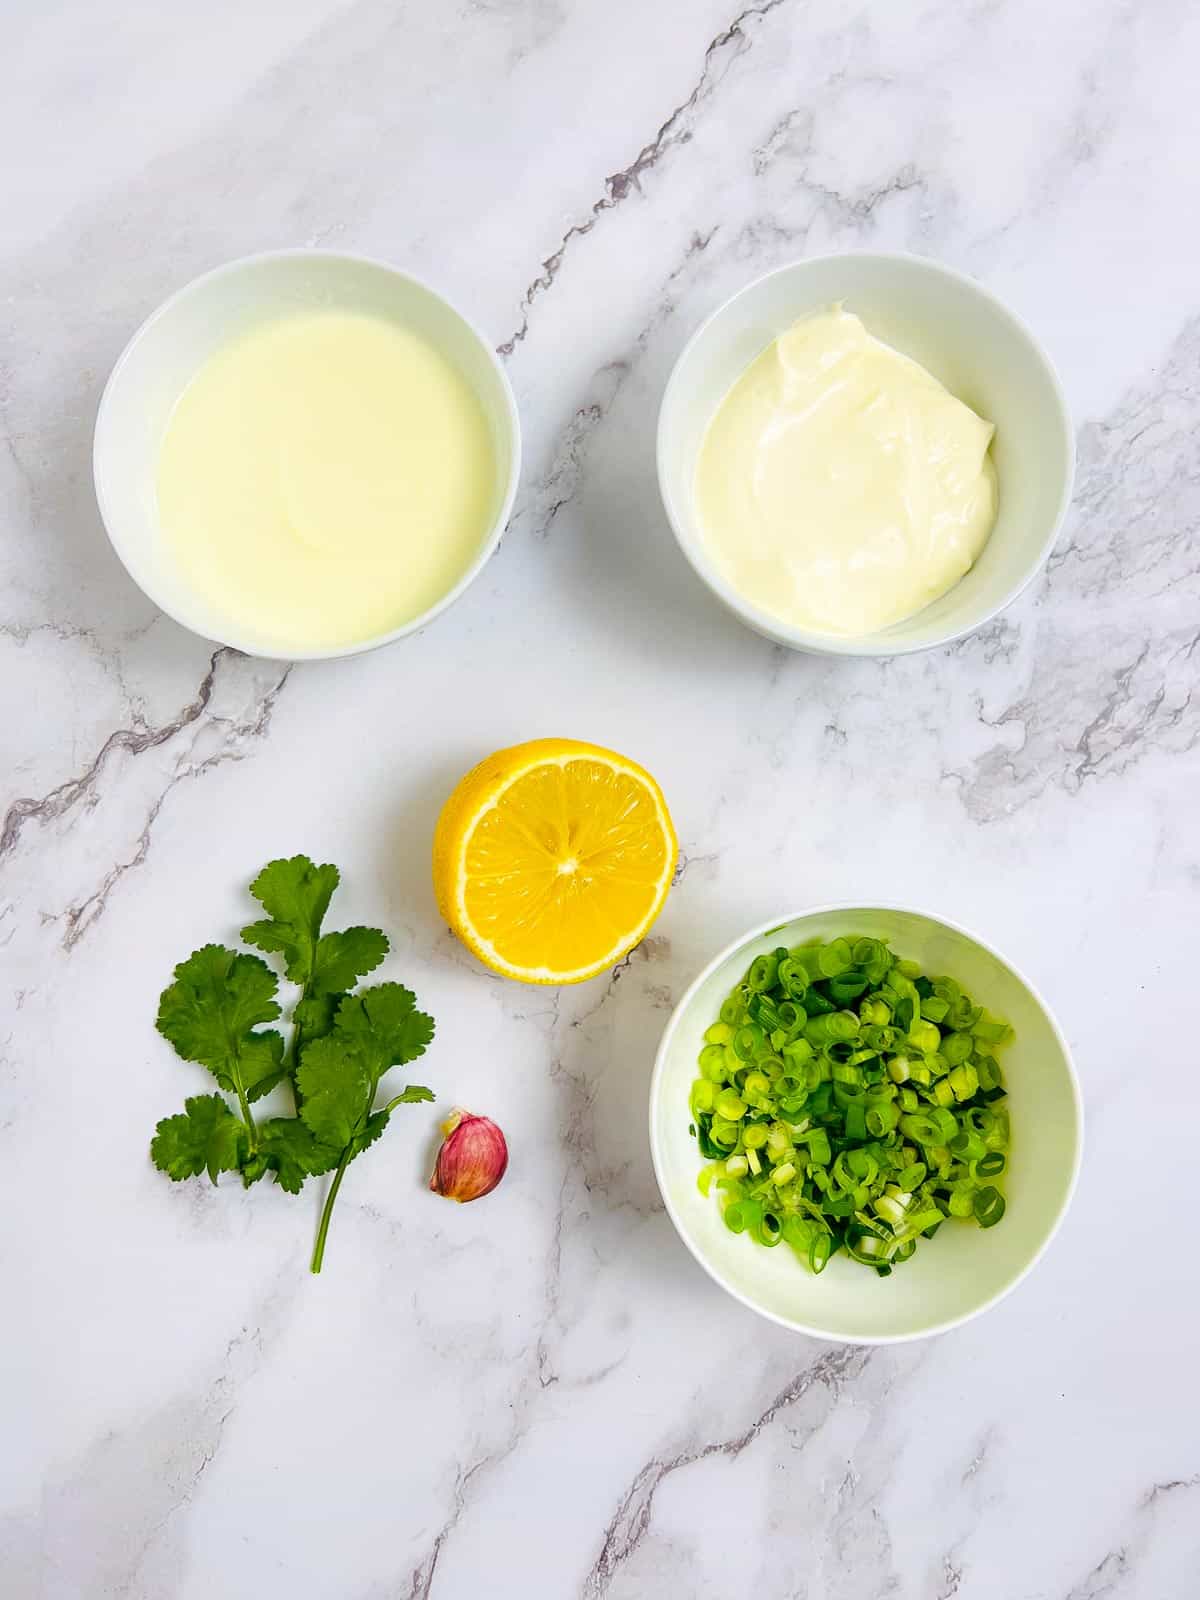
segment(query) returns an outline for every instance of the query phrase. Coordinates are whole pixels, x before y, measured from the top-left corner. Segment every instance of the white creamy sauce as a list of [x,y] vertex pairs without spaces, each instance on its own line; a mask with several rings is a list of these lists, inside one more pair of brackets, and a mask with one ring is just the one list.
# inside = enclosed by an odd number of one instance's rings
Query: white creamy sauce
[[349,646],[399,626],[430,608],[456,585],[478,554],[496,503],[497,468],[486,417],[466,379],[437,348],[406,327],[369,315],[323,310],[283,316],[224,345],[200,367],[175,407],[162,441],[156,485],[160,519],[167,539],[194,588],[268,652]]
[[871,336],[858,317],[837,306],[794,324],[751,364],[728,392],[707,430],[696,467],[696,501],[706,544],[719,569],[739,594],[766,612],[810,631],[844,635],[870,634],[912,615],[949,590],[976,561],[996,522],[997,480],[989,450],[994,430],[917,363]]

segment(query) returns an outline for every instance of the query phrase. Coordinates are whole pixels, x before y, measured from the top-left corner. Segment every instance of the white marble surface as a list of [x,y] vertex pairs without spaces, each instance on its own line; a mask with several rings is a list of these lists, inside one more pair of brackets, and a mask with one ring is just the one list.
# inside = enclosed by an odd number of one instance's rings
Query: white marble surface
[[[768,0],[737,13],[717,0],[325,0],[195,6],[6,2],[0,122],[4,227],[0,244],[0,1181],[1,1591],[6,1599],[420,1600],[758,1596],[760,1600],[1190,1600],[1200,1585],[1194,994],[1200,897],[1200,289],[1195,195],[1200,14],[1188,0],[954,0],[884,6]],[[985,930],[1050,996],[1078,1053],[1090,1143],[1076,1206],[1043,1266],[978,1324],[927,1344],[867,1354],[788,1337],[720,1296],[673,1237],[649,1173],[642,1109],[653,1045],[672,997],[717,945],[782,905],[857,895],[913,901]],[[111,556],[91,496],[88,444],[100,385],[129,331],[167,292],[203,268],[258,247],[309,243],[376,253],[432,277],[473,312],[505,353],[524,417],[528,467],[513,526],[481,582],[426,634],[368,659],[291,669],[214,650],[154,613]],[[807,252],[866,245],[930,252],[982,278],[1039,329],[1060,367],[1080,432],[1077,503],[1049,572],[997,625],[950,650],[887,664],[795,658],[743,631],[690,576],[667,531],[653,484],[653,417],[668,368],[697,319],[751,275]],[[202,1083],[153,1034],[154,1001],[173,961],[244,919],[240,888],[264,859],[300,848],[343,865],[343,913],[395,932],[387,975],[407,979],[441,1023],[427,1081],[507,1127],[514,1163],[496,1197],[460,1211],[422,1192],[432,1113],[418,1107],[348,1176],[323,1278],[305,1272],[316,1196],[166,1183],[146,1159],[152,1124]],[[620,973],[560,996],[488,980],[439,927],[425,867],[432,820],[452,777],[492,747],[548,731],[600,740],[645,760],[671,798],[688,865],[653,938]]]

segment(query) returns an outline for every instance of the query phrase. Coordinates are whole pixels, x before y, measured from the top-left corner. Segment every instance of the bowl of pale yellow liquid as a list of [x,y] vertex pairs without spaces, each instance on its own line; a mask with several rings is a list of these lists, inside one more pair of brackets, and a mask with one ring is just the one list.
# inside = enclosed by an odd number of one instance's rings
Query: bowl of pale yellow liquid
[[1047,355],[1024,324],[973,279],[926,259],[898,254],[850,253],[795,262],[749,284],[714,313],[682,350],[664,394],[658,427],[658,474],[665,508],[683,553],[711,590],[750,627],[792,648],[828,654],[894,656],[944,644],[983,625],[1012,601],[1040,570],[1053,546],[1069,504],[1074,468],[1073,434],[1061,388]]
[[102,397],[95,430],[94,473],[100,513],[117,554],[147,596],[185,627],[251,654],[297,659],[347,655],[388,643],[427,624],[461,594],[496,548],[511,511],[520,465],[520,426],[510,385],[491,347],[463,315],[421,281],[380,263],[325,251],[283,251],[235,261],[188,284],[148,319],[119,358]]

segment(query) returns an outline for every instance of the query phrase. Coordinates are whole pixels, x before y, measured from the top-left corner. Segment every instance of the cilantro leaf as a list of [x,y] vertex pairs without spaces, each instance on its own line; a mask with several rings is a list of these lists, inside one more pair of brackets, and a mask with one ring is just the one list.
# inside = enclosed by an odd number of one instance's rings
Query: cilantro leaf
[[300,1116],[318,1141],[334,1146],[339,1151],[350,1143],[357,1128],[369,1112],[375,1084],[360,1045],[341,1036],[336,1025],[329,1034],[311,1041],[303,1047],[296,1080],[301,1094]]
[[281,1014],[275,996],[279,982],[264,961],[214,944],[202,947],[174,969],[174,981],[161,995],[156,1027],[182,1058],[205,1065],[222,1087],[257,1098],[280,1077],[284,1042],[277,1031],[253,1032],[255,1024],[276,1019]]
[[344,998],[343,994],[307,995],[297,1002],[293,1014],[294,1025],[304,1039],[312,1040],[322,1036],[330,1031],[338,1007]]
[[433,1019],[415,1008],[415,995],[402,985],[390,983],[373,986],[342,1000],[329,1033],[308,1042],[303,1048],[296,1081],[301,1095],[301,1116],[319,1141],[346,1147],[369,1115],[380,1075],[393,1065],[410,1061],[421,1055],[434,1034]]
[[353,1039],[360,1046],[376,1080],[390,1066],[410,1062],[425,1052],[434,1035],[434,1021],[429,1015],[417,1010],[414,992],[397,983],[384,983],[367,988],[344,1000],[335,1017],[334,1035]]
[[329,1032],[339,1005],[361,976],[375,969],[388,953],[389,942],[380,930],[363,927],[352,927],[345,930],[324,935],[319,942],[312,975],[303,995],[294,1009],[293,1018],[301,1039],[312,1040]]
[[381,930],[362,926],[353,926],[344,930],[323,935],[317,947],[310,983],[313,994],[336,995],[352,989],[359,979],[377,968],[388,953],[390,942]]
[[420,1085],[408,1085],[401,1093],[390,1100],[384,1110],[389,1113],[398,1105],[432,1102],[435,1098],[433,1092],[427,1087]]
[[248,1189],[265,1175],[270,1169],[268,1160],[260,1148],[252,1154],[244,1155],[239,1167],[239,1173],[244,1187]]
[[330,864],[316,866],[306,855],[268,862],[250,886],[250,892],[268,912],[268,917],[244,927],[241,936],[245,942],[267,952],[283,954],[287,978],[299,984],[308,985],[313,972],[321,925],[334,890],[341,879],[338,869]]
[[175,1182],[207,1172],[214,1185],[219,1172],[238,1170],[245,1149],[246,1129],[219,1094],[215,1094],[187,1098],[184,1112],[161,1120],[151,1143],[151,1156],[154,1164]]
[[361,1130],[353,1138],[351,1150],[351,1158],[355,1157],[375,1142],[385,1130],[390,1120],[391,1108],[385,1108],[369,1115]]
[[304,1122],[296,1118],[276,1118],[265,1123],[259,1128],[260,1148],[267,1165],[274,1170],[277,1182],[287,1193],[298,1193],[307,1177],[327,1173],[337,1165],[340,1151],[319,1142]]
[[242,1080],[249,1101],[254,1102],[262,1097],[287,1076],[287,1069],[284,1063],[284,1040],[276,1030],[264,1030],[248,1034],[242,1042],[239,1055]]

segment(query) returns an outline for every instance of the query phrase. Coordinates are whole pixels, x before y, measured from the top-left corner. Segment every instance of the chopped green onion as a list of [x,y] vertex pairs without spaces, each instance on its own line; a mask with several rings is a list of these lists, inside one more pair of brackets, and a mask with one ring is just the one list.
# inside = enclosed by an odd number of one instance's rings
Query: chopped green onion
[[882,1105],[873,1106],[865,1112],[865,1120],[868,1133],[873,1137],[880,1138],[884,1136],[898,1124],[900,1116],[899,1108],[891,1101]]
[[774,1124],[769,1128],[766,1143],[767,1154],[774,1161],[779,1161],[785,1157],[792,1147],[791,1137],[785,1127],[779,1124]]
[[981,1227],[988,1228],[999,1222],[1004,1214],[1006,1203],[1002,1194],[993,1186],[988,1185],[978,1190],[974,1197],[974,1214]]
[[975,1038],[991,1044],[1003,1044],[1011,1035],[1011,1028],[1007,1023],[989,1019],[977,1020],[971,1030]]
[[940,1032],[934,1023],[919,1018],[914,1020],[908,1030],[908,1036],[911,1043],[923,1053],[931,1053],[936,1051],[940,1042]]
[[819,1166],[827,1166],[832,1158],[832,1149],[827,1132],[823,1128],[815,1130],[807,1145],[809,1160]]
[[979,1080],[975,1067],[968,1062],[964,1062],[952,1070],[947,1081],[957,1102],[961,1103],[969,1101],[979,1089]]
[[916,1112],[900,1116],[899,1126],[902,1133],[919,1145],[924,1146],[935,1145],[940,1142],[940,1134],[937,1126],[929,1115]]
[[[988,1092],[999,1089],[1001,1085],[1001,1075],[999,1065],[991,1055],[976,1053],[975,1064],[981,1090]],[[953,1037],[959,1038],[963,1035],[957,1035]]]
[[844,1133],[847,1138],[863,1140],[867,1137],[866,1115],[862,1106],[851,1101],[845,1105]]
[[809,983],[808,974],[803,964],[788,955],[779,964],[777,970],[777,981],[785,993],[794,1001],[802,1000]]
[[783,1046],[781,1053],[784,1061],[793,1069],[811,1060],[814,1055],[813,1045],[806,1039],[802,1037],[790,1041]]
[[720,1010],[720,1021],[732,1029],[739,1025],[744,1015],[744,1004],[736,992],[724,1001]]
[[751,990],[759,992],[769,989],[776,980],[779,962],[775,955],[761,955],[754,960],[747,974],[746,981]]
[[918,1239],[932,1239],[949,1216],[988,1228],[1002,1220],[1005,1202],[994,1182],[1006,1171],[1010,1136],[1002,1072],[994,1054],[1012,1038],[1009,1025],[983,1011],[951,976],[926,976],[916,963],[896,959],[883,941],[861,936],[763,953],[721,1003],[719,1019],[706,1029],[689,1098],[690,1127],[705,1162],[696,1180],[703,1195],[716,1193],[727,1227],[771,1248],[785,1239],[799,1260],[818,1274],[837,1250],[885,1277],[915,1253]]
[[969,1127],[963,1129],[950,1140],[949,1145],[951,1152],[957,1159],[965,1161],[976,1161],[985,1154],[986,1147],[981,1137]]
[[973,1046],[971,1037],[967,1034],[951,1032],[943,1037],[939,1048],[942,1056],[951,1067],[959,1065],[968,1059],[972,1053]]
[[829,980],[829,996],[843,1005],[863,995],[868,986],[868,980],[862,972],[855,968],[851,968]]
[[735,1123],[746,1114],[747,1107],[745,1101],[733,1091],[727,1089],[718,1096],[715,1109],[718,1117],[728,1122]]
[[942,1107],[936,1106],[930,1111],[930,1119],[938,1129],[941,1135],[939,1143],[947,1145],[949,1141],[957,1133],[959,1125],[957,1119],[953,1113]]
[[943,1219],[943,1213],[935,1206],[931,1206],[914,1214],[911,1210],[906,1216],[903,1231],[905,1239],[914,1238],[928,1228],[940,1224]]
[[756,993],[751,1000],[749,1007],[750,1014],[766,1033],[770,1033],[780,1027],[780,1018],[774,1002],[764,993]]
[[769,1247],[773,1247],[779,1243],[782,1236],[782,1225],[778,1216],[772,1212],[764,1212],[754,1231],[759,1242]]
[[698,1064],[703,1075],[713,1082],[724,1082],[726,1075],[726,1058],[724,1046],[706,1045],[699,1055]]
[[885,1192],[875,1200],[875,1210],[879,1216],[896,1227],[900,1227],[904,1223],[906,1207],[900,1204],[898,1199]]
[[756,1052],[764,1040],[763,1030],[754,1023],[745,1023],[732,1034],[730,1042],[736,1055],[740,1061],[752,1061],[755,1057]]
[[851,966],[853,962],[851,947],[847,940],[840,938],[820,948],[817,957],[817,967],[821,975],[826,978],[834,977]]

